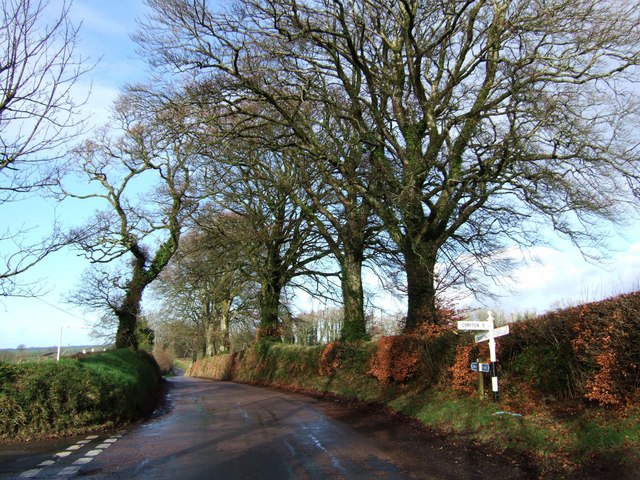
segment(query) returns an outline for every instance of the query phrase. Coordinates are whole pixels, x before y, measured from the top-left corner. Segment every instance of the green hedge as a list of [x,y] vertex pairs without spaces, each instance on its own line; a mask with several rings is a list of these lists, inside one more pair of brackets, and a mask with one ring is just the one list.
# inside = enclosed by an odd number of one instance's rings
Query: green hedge
[[148,413],[153,404],[157,387],[161,378],[159,368],[151,356],[143,352],[135,352],[125,349],[96,354],[82,359],[61,359],[59,363],[49,362],[27,362],[19,364],[0,363],[0,440],[25,440],[41,437],[51,437],[83,432],[134,420]]
[[185,375],[222,380],[232,380],[247,383],[285,387],[291,389],[326,394],[334,394],[352,397],[368,401],[379,401],[384,388],[372,375],[363,375],[369,368],[369,363],[376,346],[375,342],[345,343],[336,342],[326,346],[295,346],[261,341],[245,351],[202,359],[194,363],[187,371]]
[[[636,406],[640,400],[640,291],[601,301],[557,311],[511,324],[511,333],[498,339],[498,357],[501,370],[502,399],[513,406],[524,410],[538,402],[572,402],[575,407],[601,406],[618,408]],[[325,346],[303,347],[264,342],[255,345],[247,351],[196,362],[188,374],[205,377],[261,384],[273,384],[348,395],[353,390],[357,398],[369,399],[377,395],[385,397],[399,388],[435,389],[456,389],[472,396],[477,396],[477,374],[470,371],[470,362],[480,357],[488,360],[488,343],[475,344],[471,334],[454,334],[454,326],[435,328],[430,334],[383,337],[377,342],[332,343]]]

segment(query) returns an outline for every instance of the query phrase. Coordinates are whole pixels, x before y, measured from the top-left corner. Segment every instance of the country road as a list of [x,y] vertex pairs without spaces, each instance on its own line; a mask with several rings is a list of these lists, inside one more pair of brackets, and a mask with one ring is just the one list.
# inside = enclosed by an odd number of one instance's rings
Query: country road
[[14,478],[163,479],[179,480],[196,479],[322,480],[333,479],[445,479],[452,480],[498,478],[502,480],[532,478],[531,473],[509,460],[482,452],[470,446],[455,445],[396,419],[391,419],[381,413],[352,409],[334,402],[323,401],[296,394],[238,384],[176,377],[169,380],[165,410],[151,419],[121,432],[83,437],[33,445],[23,450],[16,446],[0,446],[0,479]]

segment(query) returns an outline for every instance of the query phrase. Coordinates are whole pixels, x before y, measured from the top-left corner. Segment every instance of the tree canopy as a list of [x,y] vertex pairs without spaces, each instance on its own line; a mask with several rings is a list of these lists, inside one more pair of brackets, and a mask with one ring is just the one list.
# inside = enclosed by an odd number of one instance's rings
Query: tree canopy
[[[94,138],[87,140],[75,150],[75,164],[76,174],[86,181],[83,185],[72,184],[71,189],[63,182],[57,186],[61,196],[100,202],[102,208],[84,225],[70,231],[68,241],[80,249],[95,266],[91,281],[85,281],[75,297],[77,303],[98,306],[119,320],[115,343],[119,347],[137,347],[136,329],[141,313],[141,302],[144,291],[158,276],[178,249],[181,236],[191,215],[198,208],[198,199],[194,194],[193,179],[198,169],[199,146],[193,142],[193,130],[189,125],[188,112],[180,102],[172,102],[171,98],[143,88],[136,88],[121,96],[115,107],[113,124],[99,130]],[[99,267],[121,258],[131,262],[121,271],[114,272]]]
[[216,85],[216,96],[223,96],[229,108],[286,130],[289,139],[309,154],[307,162],[340,169],[331,137],[359,147],[358,168],[377,173],[377,182],[363,184],[357,176],[340,176],[342,189],[355,189],[370,206],[401,253],[408,292],[408,329],[436,320],[437,264],[444,262],[452,267],[443,269],[473,288],[468,267],[470,259],[489,273],[496,272],[495,257],[509,245],[532,245],[546,240],[541,233],[552,229],[586,250],[601,241],[602,221],[618,221],[625,207],[634,206],[633,194],[638,192],[637,82],[640,57],[640,11],[637,2],[581,0],[457,0],[451,1],[401,0],[240,0],[223,12],[205,0],[150,0],[154,13],[139,35],[153,64],[171,72],[188,72],[196,81]]

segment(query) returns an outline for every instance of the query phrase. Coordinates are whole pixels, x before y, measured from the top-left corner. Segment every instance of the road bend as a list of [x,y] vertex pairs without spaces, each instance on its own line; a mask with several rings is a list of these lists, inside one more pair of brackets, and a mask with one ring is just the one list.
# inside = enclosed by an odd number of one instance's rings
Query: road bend
[[165,410],[144,423],[106,435],[90,435],[52,444],[49,449],[40,444],[36,450],[22,452],[15,447],[9,452],[0,453],[0,478],[172,479],[268,480],[387,479],[520,479],[532,477],[525,468],[509,460],[466,445],[456,445],[410,424],[384,414],[275,390],[225,382],[176,377],[169,380]]

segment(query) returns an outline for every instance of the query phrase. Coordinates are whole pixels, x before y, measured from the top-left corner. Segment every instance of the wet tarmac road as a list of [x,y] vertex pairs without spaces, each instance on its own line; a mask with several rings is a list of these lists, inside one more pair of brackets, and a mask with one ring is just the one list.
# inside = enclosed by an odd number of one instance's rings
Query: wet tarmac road
[[321,480],[332,479],[519,479],[532,477],[523,468],[504,458],[488,455],[473,448],[453,447],[444,440],[380,413],[351,409],[345,406],[296,394],[238,384],[176,377],[169,380],[167,407],[163,413],[124,432],[69,440],[67,447],[56,444],[50,452],[39,451],[31,457],[22,457],[8,465],[7,456],[0,455],[0,478],[170,479],[174,480],[199,479]]

